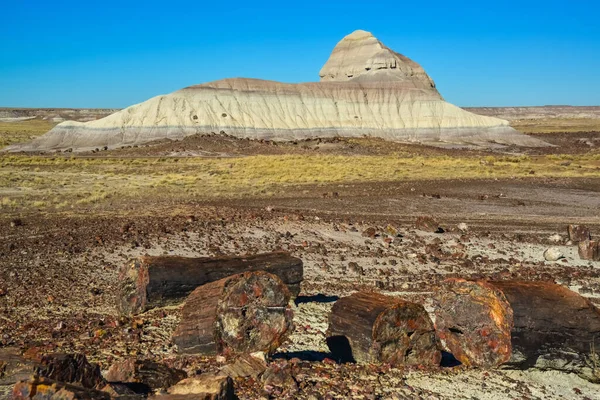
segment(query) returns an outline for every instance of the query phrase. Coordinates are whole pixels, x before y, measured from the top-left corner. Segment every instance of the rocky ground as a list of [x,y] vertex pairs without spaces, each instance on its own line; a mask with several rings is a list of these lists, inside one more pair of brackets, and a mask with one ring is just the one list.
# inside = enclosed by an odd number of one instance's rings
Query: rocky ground
[[[133,256],[168,254],[190,256],[240,255],[285,250],[304,261],[305,275],[301,294],[293,304],[295,331],[272,358],[289,379],[284,384],[266,383],[257,378],[239,378],[234,382],[240,399],[271,398],[332,399],[354,398],[377,399],[599,399],[598,386],[568,372],[500,369],[487,371],[467,368],[447,362],[436,370],[401,370],[382,365],[338,364],[332,361],[325,340],[328,314],[336,300],[357,290],[377,291],[419,302],[431,311],[431,297],[438,283],[449,277],[542,280],[557,281],[600,305],[600,263],[580,260],[575,246],[567,241],[567,224],[587,224],[596,238],[600,233],[600,177],[576,175],[572,177],[555,178],[530,175],[509,179],[485,178],[367,182],[285,185],[272,196],[194,200],[169,197],[158,200],[146,195],[109,198],[98,207],[1,209],[0,218],[0,398],[5,398],[12,385],[2,385],[2,356],[11,352],[35,359],[52,352],[82,352],[106,372],[113,363],[128,357],[158,360],[192,373],[218,371],[228,360],[180,355],[170,338],[180,319],[180,306],[152,310],[134,318],[120,317],[116,309],[117,269]],[[178,142],[167,141],[149,146],[84,154],[79,157],[151,158],[156,157],[228,157],[289,154],[377,155],[462,156],[484,160],[490,153],[477,150],[443,149],[375,141],[327,140],[279,144],[242,141],[216,136],[197,136]],[[581,159],[570,156],[595,154],[600,143],[596,132],[539,134],[557,147],[541,150],[504,149],[510,154],[565,155],[564,167],[576,168]],[[435,215],[442,229],[437,234],[416,229],[415,222],[419,215]],[[557,261],[545,261],[543,253],[553,247],[565,256]],[[29,118],[31,113],[13,114],[9,118]]]
[[[0,250],[0,346],[38,353],[81,351],[106,370],[114,361],[130,355],[166,361],[191,371],[213,371],[219,368],[217,360],[179,355],[169,336],[178,324],[180,308],[155,309],[133,319],[119,317],[115,307],[116,270],[129,258],[142,254],[217,255],[286,250],[305,261],[305,278],[301,295],[294,304],[296,331],[274,357],[286,360],[296,383],[286,395],[297,398],[581,398],[600,398],[596,386],[574,375],[549,371],[477,371],[458,367],[429,371],[402,371],[374,365],[339,365],[330,361],[325,339],[328,312],[336,299],[359,289],[382,291],[428,305],[434,286],[448,276],[555,280],[596,301],[600,296],[600,264],[579,259],[575,247],[567,243],[566,223],[586,222],[599,234],[600,180],[583,180],[496,181],[466,182],[414,182],[407,184],[320,188],[298,197],[262,200],[229,201],[225,204],[180,204],[175,208],[151,208],[138,215],[79,216],[49,215],[0,216],[2,246]],[[249,378],[235,381],[239,398],[279,397],[277,389],[264,390],[262,383]],[[422,213],[436,215],[445,233],[427,233],[414,228],[415,217]],[[566,257],[556,262],[544,261],[543,251],[554,246]]]

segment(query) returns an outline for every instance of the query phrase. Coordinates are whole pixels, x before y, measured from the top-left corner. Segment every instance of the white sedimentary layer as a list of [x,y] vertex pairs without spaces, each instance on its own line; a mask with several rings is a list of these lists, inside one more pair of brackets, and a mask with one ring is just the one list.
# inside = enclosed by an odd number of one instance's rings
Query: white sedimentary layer
[[78,150],[141,144],[160,139],[180,139],[191,134],[222,133],[242,138],[284,141],[320,137],[350,137],[371,136],[396,141],[411,141],[425,143],[488,145],[493,143],[538,146],[546,143],[522,134],[509,127],[505,120],[473,114],[443,101],[431,80],[419,65],[385,47],[371,35],[363,31],[357,31],[340,42],[322,71],[322,81],[317,83],[289,84],[251,79],[228,79],[186,88],[167,95],[158,96],[98,120],[85,123],[67,121],[58,125],[45,135],[28,144],[9,147],[8,151],[28,151],[72,148]]

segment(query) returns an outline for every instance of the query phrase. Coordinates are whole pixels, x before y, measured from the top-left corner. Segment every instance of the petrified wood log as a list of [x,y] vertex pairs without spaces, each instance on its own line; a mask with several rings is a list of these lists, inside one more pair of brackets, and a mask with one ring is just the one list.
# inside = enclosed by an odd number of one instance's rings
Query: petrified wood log
[[578,247],[578,252],[581,259],[585,260],[600,261],[600,242],[596,240],[584,240],[579,242]]
[[186,378],[187,374],[185,371],[172,368],[166,365],[148,360],[127,359],[117,362],[111,366],[106,374],[106,380],[110,382],[117,382],[133,384],[128,386],[139,393],[148,393],[154,390],[167,388]]
[[60,399],[79,400],[111,400],[110,394],[100,391],[81,387],[81,386],[64,383],[45,378],[34,377],[31,380],[18,382],[13,389],[13,400],[20,400],[30,399],[41,400],[56,400]]
[[447,282],[434,304],[438,334],[449,350],[458,360],[468,365],[488,367],[504,363],[521,368],[533,367],[577,372],[586,375],[597,357],[593,348],[600,340],[600,311],[588,300],[563,286],[548,282],[507,281],[485,282],[479,281],[475,282],[454,279]]
[[593,368],[591,364],[600,361],[593,346],[600,342],[600,311],[587,299],[563,286],[548,282],[502,281],[490,283],[503,292],[511,306],[514,314],[514,327],[512,331],[512,340],[513,354],[509,363],[520,368],[534,367],[549,369],[557,369],[581,373],[585,369]]
[[289,306],[290,295],[287,287],[277,276],[261,271],[257,271],[235,275],[198,287],[189,296],[182,311],[181,321],[173,336],[173,340],[182,353],[211,355],[245,353],[260,351],[271,353],[286,339],[292,328],[292,311]]
[[404,365],[423,366],[439,366],[441,359],[439,343],[435,334],[434,326],[423,306],[396,298],[376,293],[359,292],[339,300],[334,305],[329,317],[329,325],[327,333],[327,343],[334,356],[341,361],[372,362],[383,362],[398,366]]
[[574,225],[572,224],[568,226],[568,233],[569,239],[573,242],[579,242],[591,239],[590,229],[586,226],[582,225]]
[[293,297],[298,295],[303,277],[303,264],[300,259],[283,252],[276,252],[243,257],[192,258],[169,256],[153,257],[147,256],[139,257],[128,262],[120,269],[119,282],[118,307],[123,314],[130,315],[142,312],[152,308],[179,303],[197,287],[239,273],[254,271],[266,271],[279,277],[288,287]]
[[81,354],[67,354],[57,353],[43,356],[40,363],[35,369],[35,375],[56,381],[65,383],[78,385],[87,388],[97,388],[104,385],[106,382],[102,376],[100,371],[100,367],[96,364],[89,363],[85,355]]
[[506,362],[510,359],[512,350],[511,339],[511,331],[513,327],[513,311],[504,295],[501,291],[490,284],[482,281],[475,282],[462,279],[448,279],[438,291],[434,299],[435,327],[439,338],[446,349],[461,363],[468,366],[491,367],[497,366]]

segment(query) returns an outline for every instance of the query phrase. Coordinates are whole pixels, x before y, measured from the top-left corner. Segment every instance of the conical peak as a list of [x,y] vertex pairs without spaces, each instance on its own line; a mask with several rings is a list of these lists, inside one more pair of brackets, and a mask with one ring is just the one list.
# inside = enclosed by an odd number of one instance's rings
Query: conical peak
[[355,31],[348,35],[343,38],[342,41],[345,40],[363,40],[369,38],[374,38],[373,34],[370,32],[362,30],[355,30]]
[[407,87],[413,87],[435,91],[435,85],[420,65],[406,57],[390,49],[369,32],[362,30],[357,30],[343,38],[334,48],[329,59],[320,72],[321,81],[353,81],[366,82],[389,81],[401,81],[406,83]]

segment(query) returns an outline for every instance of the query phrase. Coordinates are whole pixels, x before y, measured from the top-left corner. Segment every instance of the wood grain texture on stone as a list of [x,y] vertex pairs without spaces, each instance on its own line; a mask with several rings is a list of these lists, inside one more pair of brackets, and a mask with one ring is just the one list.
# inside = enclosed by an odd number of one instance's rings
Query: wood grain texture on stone
[[19,381],[28,379],[32,375],[35,365],[35,361],[29,360],[22,356],[21,352],[18,348],[12,347],[6,347],[4,348],[0,348],[0,385],[12,385]]
[[188,297],[182,311],[181,321],[173,336],[173,340],[182,353],[211,355],[249,353],[260,351],[271,353],[285,340],[291,331],[293,314],[289,305],[290,295],[287,286],[275,275],[262,271],[255,271],[232,276],[198,287]]
[[81,386],[59,382],[46,378],[35,377],[30,380],[22,381],[18,382],[13,388],[12,397],[13,400],[101,400],[110,400],[111,396],[108,393],[97,390],[85,388]]
[[119,276],[118,305],[120,312],[127,315],[137,314],[152,308],[173,304],[180,303],[197,287],[242,272],[263,270],[278,276],[288,287],[294,298],[298,295],[303,277],[303,261],[284,252],[275,252],[242,257],[238,256],[192,258],[172,256],[142,256],[129,261],[121,268]]
[[101,374],[99,365],[88,362],[86,356],[82,354],[59,354],[51,354],[43,356],[40,363],[35,369],[35,375],[45,378],[60,382],[77,385],[87,388],[97,388],[103,386],[106,382]]
[[168,393],[172,395],[194,395],[196,399],[217,400],[227,400],[234,399],[234,387],[232,377],[209,373],[203,374],[184,379],[167,390]]
[[148,360],[126,359],[117,362],[111,366],[105,376],[107,381],[111,382],[128,383],[137,384],[140,392],[148,392],[159,389],[167,389],[188,376],[185,371],[173,368],[161,363]]
[[600,339],[600,311],[587,299],[563,286],[550,282],[510,281],[469,281],[458,279],[449,279],[442,287],[435,298],[434,305],[437,332],[444,345],[462,363],[470,366],[493,367],[502,364],[523,368],[553,369],[577,373],[589,380],[598,380],[592,370],[596,356],[594,346]]
[[389,363],[395,366],[418,366],[429,367],[438,366],[441,360],[441,353],[433,324],[423,306],[396,298],[376,293],[360,292],[338,300],[334,305],[329,317],[329,326],[327,332],[327,343],[334,356],[341,361],[354,361],[362,363],[376,362]]
[[511,333],[513,326],[513,311],[502,291],[488,283],[481,281],[474,282],[461,279],[449,279],[437,290],[434,299],[435,328],[443,346],[459,361],[466,366],[487,367],[494,367],[508,362],[512,354]]
[[549,282],[503,281],[490,283],[503,292],[513,311],[512,347],[514,351],[509,364],[523,368],[532,367],[547,369],[555,369],[586,374],[589,380],[590,375],[587,370],[591,368],[592,359],[597,356],[593,347],[600,342],[600,311],[587,299],[564,286]]
[[578,243],[578,253],[580,258],[584,260],[600,261],[600,242],[597,240],[583,240]]
[[412,142],[442,145],[460,145],[494,147],[501,145],[548,146],[544,141],[521,133],[510,127],[506,120],[471,113],[444,101],[436,89],[433,81],[416,62],[389,49],[367,31],[355,31],[338,43],[320,73],[320,82],[289,84],[265,80],[238,78],[221,80],[188,87],[166,95],[160,95],[100,119],[83,123],[72,121],[62,122],[46,134],[29,143],[10,146],[2,151],[42,151],[72,149],[80,151],[106,147],[110,149],[130,145],[137,145],[163,139],[178,140],[190,135],[217,133],[244,139],[266,139],[276,141],[291,141],[313,138],[371,136],[399,142]]

